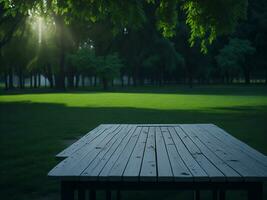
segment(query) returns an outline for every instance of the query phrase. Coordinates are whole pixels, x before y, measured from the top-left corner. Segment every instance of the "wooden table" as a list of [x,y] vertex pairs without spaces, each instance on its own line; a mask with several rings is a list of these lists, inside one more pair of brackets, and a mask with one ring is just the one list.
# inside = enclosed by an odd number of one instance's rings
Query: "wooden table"
[[[74,192],[78,190],[78,199],[83,200],[88,196],[94,200],[96,196],[95,190],[106,190],[107,199],[111,199],[111,190],[117,191],[117,198],[120,199],[120,190],[191,190],[195,191],[195,200],[200,198],[200,190],[213,190],[213,199],[224,199],[226,190],[247,190],[249,199],[258,200],[262,198],[262,183],[267,180],[267,157],[264,155],[227,133],[222,129],[212,124],[102,124],[91,131],[79,140],[58,154],[57,157],[65,159],[49,172],[48,176],[60,178],[61,184],[61,197],[63,200],[70,199],[74,199]],[[89,195],[85,195],[85,191],[90,191]]]

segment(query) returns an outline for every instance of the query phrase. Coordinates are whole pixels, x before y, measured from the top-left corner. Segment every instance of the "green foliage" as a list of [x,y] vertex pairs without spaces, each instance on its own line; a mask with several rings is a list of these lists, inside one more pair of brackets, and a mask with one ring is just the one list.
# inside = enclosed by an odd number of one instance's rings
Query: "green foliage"
[[176,63],[180,68],[181,69],[182,67],[182,70],[185,66],[185,59],[184,58],[180,53],[176,52],[175,57]]
[[76,66],[79,72],[84,74],[93,75],[98,75],[100,79],[107,81],[109,81],[116,77],[119,74],[120,70],[123,66],[122,61],[119,57],[117,53],[107,54],[109,55],[103,56],[96,56],[94,50],[94,49],[89,46],[85,45],[85,46],[79,48],[77,52],[69,55],[68,58],[69,62],[74,66]]
[[247,56],[251,55],[255,53],[255,48],[251,46],[251,42],[247,40],[243,40],[236,38],[230,40],[229,44],[227,45],[222,49],[221,49],[219,54],[216,58],[216,60],[223,73],[228,72],[226,73],[233,74],[238,74],[242,69],[243,65],[247,64],[245,63]]
[[143,60],[142,65],[146,68],[151,69],[149,70],[153,70],[153,69],[160,61],[160,56],[156,54],[157,55],[150,55],[150,56]]
[[141,64],[146,68],[151,70],[149,71],[152,71],[158,68],[162,68],[167,72],[171,72],[177,68],[184,68],[185,62],[183,56],[176,51],[173,45],[168,39],[162,38],[158,38],[154,41],[155,43],[153,49],[149,51],[146,58],[145,56]]
[[130,27],[134,29],[142,27],[147,20],[145,8],[152,5],[155,9],[156,23],[159,30],[165,37],[169,37],[174,36],[178,20],[178,12],[181,11],[185,13],[187,23],[190,29],[190,37],[189,41],[192,47],[197,39],[201,39],[201,49],[203,52],[207,52],[207,44],[211,44],[218,35],[225,34],[232,32],[237,25],[238,21],[246,18],[247,0],[205,0],[201,1],[195,0],[189,0],[185,1],[177,0],[167,0],[155,1],[151,0],[141,1],[119,1],[115,0],[109,1],[105,1],[93,0],[89,2],[86,0],[75,1],[77,0],[69,0],[65,1],[61,0],[43,1],[38,0],[22,1],[18,1],[1,0],[2,4],[4,7],[5,14],[12,15],[13,11],[11,7],[15,6],[20,13],[26,13],[30,9],[40,9],[44,14],[52,13],[52,15],[64,16],[66,24],[76,20],[92,22],[100,21],[104,19],[109,19],[113,25],[113,29],[114,33],[118,33],[126,27]]
[[16,72],[21,71],[25,71],[28,64],[34,55],[34,47],[30,46],[29,43],[29,38],[24,35],[18,35],[13,38],[11,42],[10,42],[2,48],[3,57],[3,61],[2,66],[6,68],[7,69],[12,69]]
[[77,52],[69,55],[68,58],[69,62],[78,69],[79,72],[87,73],[92,70],[95,69],[96,65],[96,58],[94,50],[89,47],[80,47]]
[[156,11],[157,21],[157,25],[158,29],[162,32],[163,36],[168,37],[173,37],[175,34],[176,27],[178,22],[177,3],[177,0],[171,0],[167,1],[160,1],[159,5]]
[[118,76],[120,70],[123,66],[122,60],[119,57],[117,53],[112,53],[114,54],[109,54],[105,56],[101,56],[97,57],[96,62],[97,72],[101,79],[111,80],[115,77]]
[[182,66],[184,65],[184,61],[182,55],[175,51],[174,44],[169,41],[170,40],[164,39],[160,39],[157,43],[157,47],[159,51],[160,52],[158,52],[161,57],[162,62],[163,61],[166,68],[170,70],[168,71],[174,70],[177,66],[178,65]]
[[[0,48],[2,47],[10,41],[17,29],[19,25],[23,20],[22,21],[23,17],[22,16],[16,15],[15,16],[11,13],[7,12],[12,9],[7,9],[9,10],[5,12],[5,7],[3,3],[4,2],[0,2]],[[15,8],[14,10],[16,10]]]
[[[69,78],[67,83],[76,82],[79,86],[79,75],[111,80],[120,73],[121,78],[126,76],[136,84],[168,82],[185,82],[196,79],[200,82],[211,77],[216,81],[224,80],[220,72],[226,70],[238,75],[246,63],[261,63],[261,78],[266,67],[265,63],[266,53],[265,35],[266,31],[266,4],[264,0],[250,1],[250,7],[248,28],[244,29],[244,21],[233,36],[250,40],[257,50],[257,59],[253,58],[253,62],[247,59],[249,54],[240,50],[244,47],[233,44],[239,50],[228,49],[215,59],[219,49],[225,45],[226,37],[219,37],[215,45],[209,48],[209,55],[202,55],[199,50],[206,53],[209,45],[220,35],[232,33],[238,22],[246,18],[247,0],[236,1],[232,0],[205,0],[201,1],[195,0],[171,0],[119,1],[113,0],[109,1],[87,0],[53,0],[49,1],[37,0],[20,1],[16,0],[0,0],[0,40],[4,41],[11,27],[15,27],[10,37],[14,39],[5,44],[8,48],[14,48],[9,57],[10,60],[17,50],[21,49],[17,56],[27,73],[35,72],[45,74],[48,67],[51,75],[55,77],[55,85],[64,86],[65,77]],[[41,42],[38,41],[39,24],[41,20],[43,24]],[[12,26],[19,16],[25,17],[24,23],[19,22],[19,26]],[[119,52],[120,57],[119,61],[115,61],[112,52]],[[20,53],[27,53],[27,60],[20,59]],[[16,40],[24,33],[26,37],[21,41]],[[14,69],[19,68],[12,64],[8,65]],[[87,42],[94,48],[85,47]],[[18,43],[21,48],[17,48],[13,43]],[[5,48],[1,48],[2,53],[7,53]],[[220,68],[214,67],[217,61]],[[250,76],[250,69],[248,69],[248,77]],[[3,76],[7,77],[5,70]],[[186,42],[189,38],[190,45]],[[121,67],[123,59],[124,67]]]
[[190,28],[190,37],[189,42],[192,47],[198,37],[201,41],[201,51],[207,54],[207,44],[211,44],[218,35],[232,33],[237,24],[239,20],[246,19],[247,0],[211,0],[204,0],[200,1],[194,0],[185,1],[182,7],[186,14],[186,22]]

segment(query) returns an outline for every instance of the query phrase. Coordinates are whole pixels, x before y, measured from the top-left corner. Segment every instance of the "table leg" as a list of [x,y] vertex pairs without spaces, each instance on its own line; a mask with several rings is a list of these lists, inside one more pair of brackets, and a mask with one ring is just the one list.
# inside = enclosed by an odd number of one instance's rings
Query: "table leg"
[[200,191],[199,190],[195,190],[194,193],[194,200],[200,200]]
[[216,200],[218,199],[218,190],[214,189],[212,192],[212,194],[213,198],[211,199]]
[[78,200],[85,200],[85,189],[80,187],[78,190]]
[[219,193],[219,200],[225,200],[225,190],[220,190]]
[[61,184],[61,200],[74,200],[74,186],[72,182],[64,181],[62,181]]
[[108,190],[106,192],[106,200],[111,200],[111,192],[112,191]]
[[248,190],[248,200],[262,200],[263,196],[263,183],[253,183]]
[[96,200],[96,191],[94,190],[90,190],[90,198],[88,199],[92,200]]
[[121,193],[119,189],[117,192],[117,200],[121,200]]

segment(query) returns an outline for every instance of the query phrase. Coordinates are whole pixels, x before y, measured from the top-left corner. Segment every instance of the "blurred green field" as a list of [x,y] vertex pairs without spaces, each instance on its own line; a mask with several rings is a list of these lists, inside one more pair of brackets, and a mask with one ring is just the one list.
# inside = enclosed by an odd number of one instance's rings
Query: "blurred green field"
[[[63,93],[56,93],[48,90],[15,92],[2,92],[0,96],[0,187],[1,199],[15,200],[20,199],[59,199],[59,193],[58,182],[46,178],[47,173],[57,162],[53,156],[60,151],[67,145],[69,140],[74,140],[81,136],[101,123],[213,123],[223,128],[233,135],[265,154],[267,153],[267,86],[253,86],[249,87],[237,86],[211,86],[209,87],[199,87],[191,89],[182,87],[146,88],[125,89],[118,91],[103,92],[95,91],[67,91]],[[128,199],[151,199],[172,199],[182,197],[186,199],[191,196],[190,192],[158,192],[153,195],[141,192],[127,192],[122,195]],[[242,199],[245,193],[231,193],[227,195],[231,199]],[[204,196],[210,196],[206,192]],[[267,199],[265,189],[265,198]]]

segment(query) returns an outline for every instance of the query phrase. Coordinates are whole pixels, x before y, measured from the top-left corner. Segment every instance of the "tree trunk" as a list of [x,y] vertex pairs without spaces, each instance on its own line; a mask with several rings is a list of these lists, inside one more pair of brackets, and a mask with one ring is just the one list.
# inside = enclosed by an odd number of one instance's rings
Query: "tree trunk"
[[193,88],[193,74],[192,70],[193,70],[191,66],[189,64],[188,69],[188,79],[189,87],[192,88]]
[[189,78],[189,87],[192,88],[193,88],[193,79],[191,75]]
[[98,86],[97,85],[97,76],[95,74],[94,79],[94,87]]
[[23,76],[22,71],[23,70],[19,69],[19,88],[22,89],[24,88],[23,80]]
[[74,88],[74,73],[73,75],[72,73],[68,75],[68,87],[70,88]]
[[58,88],[63,89],[65,88],[65,77],[64,73],[65,57],[65,51],[62,43],[61,47],[60,60],[60,69],[58,77],[59,76]]
[[85,87],[85,77],[86,76],[82,75],[82,87]]
[[122,73],[121,78],[121,87],[124,87],[124,77]]
[[38,74],[34,73],[34,88],[37,88],[37,75]]
[[230,79],[228,71],[227,73],[226,71],[225,76],[226,84],[229,84],[230,83]]
[[160,80],[160,85],[164,85],[164,66],[161,66],[160,69],[160,79],[159,82]]
[[52,71],[51,64],[49,64],[46,66],[47,76],[47,80],[48,78],[50,88],[53,88],[54,86],[53,80],[53,76]]
[[38,73],[38,86],[40,89],[41,85],[41,75],[42,74]]
[[91,88],[93,85],[93,77],[91,75],[90,79],[89,77],[90,83]]
[[133,86],[137,87],[135,86],[137,86],[137,78],[134,74],[133,77]]
[[250,75],[248,73],[245,77],[245,84],[250,84]]
[[33,88],[33,78],[32,80],[33,76],[31,72],[30,75],[30,88]]
[[131,78],[129,74],[127,78],[127,82],[128,88],[131,84]]
[[45,76],[44,81],[44,87],[47,88],[47,78]]
[[152,77],[152,83],[154,86],[158,83],[156,83],[156,78],[154,74]]
[[14,88],[13,79],[13,72],[12,68],[9,68],[9,87],[10,89]]
[[245,84],[250,84],[250,72],[249,68],[245,68],[244,71],[245,80]]
[[233,75],[232,78],[230,75],[230,84],[232,84],[234,79]]
[[50,88],[53,88],[54,86],[53,75],[51,73],[48,77]]
[[108,89],[108,82],[107,78],[103,78],[102,81],[103,79],[103,89],[106,90]]
[[80,75],[78,74],[77,73],[75,77],[76,77],[75,83],[75,87],[78,88],[79,87]]
[[6,70],[5,71],[4,75],[5,85],[5,90],[8,90],[8,74]]
[[141,76],[140,79],[140,86],[144,86],[144,77]]

